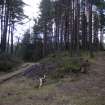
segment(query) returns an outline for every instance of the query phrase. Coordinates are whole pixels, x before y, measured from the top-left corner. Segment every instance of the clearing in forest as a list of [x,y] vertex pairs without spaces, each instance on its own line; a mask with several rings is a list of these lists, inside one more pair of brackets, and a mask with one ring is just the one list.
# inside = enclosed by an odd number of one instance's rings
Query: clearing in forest
[[36,88],[35,85],[35,81],[20,74],[8,80],[1,84],[0,85],[0,105],[105,105],[105,54],[103,53],[99,53],[91,62],[91,66],[89,70],[88,74],[82,74],[71,76],[66,76],[63,78],[59,80],[54,80],[51,82],[45,85],[41,88]]

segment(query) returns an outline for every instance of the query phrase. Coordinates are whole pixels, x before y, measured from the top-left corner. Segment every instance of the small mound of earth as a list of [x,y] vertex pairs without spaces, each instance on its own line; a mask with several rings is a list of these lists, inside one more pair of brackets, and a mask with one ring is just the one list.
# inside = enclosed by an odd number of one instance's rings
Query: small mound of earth
[[55,65],[50,64],[44,65],[46,64],[36,64],[27,69],[25,71],[23,74],[23,76],[34,79],[39,79],[37,78],[42,77],[45,75],[43,74],[48,74],[53,72],[55,68]]

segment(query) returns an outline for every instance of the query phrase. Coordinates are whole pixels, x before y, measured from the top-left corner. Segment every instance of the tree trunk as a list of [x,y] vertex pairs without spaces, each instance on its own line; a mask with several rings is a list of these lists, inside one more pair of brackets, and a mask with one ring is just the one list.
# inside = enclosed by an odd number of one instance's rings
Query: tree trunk
[[9,12],[8,7],[5,7],[5,15],[4,24],[3,35],[1,41],[1,51],[4,52],[6,51],[6,46],[7,36],[8,24],[9,16]]
[[92,45],[92,0],[89,0],[89,46],[90,54],[91,58],[93,55],[93,51],[92,48],[93,50]]

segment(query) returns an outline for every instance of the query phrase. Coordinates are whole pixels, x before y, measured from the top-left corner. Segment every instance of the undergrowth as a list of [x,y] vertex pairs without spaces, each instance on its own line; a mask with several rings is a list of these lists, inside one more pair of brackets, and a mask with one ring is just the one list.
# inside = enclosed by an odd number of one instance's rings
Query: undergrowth
[[64,52],[60,53],[57,53],[49,55],[48,57],[40,61],[42,63],[46,65],[46,66],[50,64],[51,65],[55,66],[55,69],[54,67],[53,72],[49,73],[50,77],[55,79],[60,78],[62,78],[66,75],[70,75],[68,74],[76,73],[74,74],[80,73],[80,69],[82,61],[85,59],[89,59],[88,54],[87,56],[85,55],[82,56],[82,55],[78,57],[78,56],[71,57],[69,52]]
[[14,56],[9,54],[3,53],[4,54],[0,54],[0,72],[8,72],[12,71],[13,68],[18,66],[23,62],[21,60]]

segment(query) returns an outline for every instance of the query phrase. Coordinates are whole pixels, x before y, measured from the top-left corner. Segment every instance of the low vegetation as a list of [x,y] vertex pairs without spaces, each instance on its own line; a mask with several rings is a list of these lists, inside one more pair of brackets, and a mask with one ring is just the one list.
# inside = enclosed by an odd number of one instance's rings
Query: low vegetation
[[8,72],[12,71],[13,68],[19,66],[22,62],[20,59],[14,56],[9,54],[3,53],[4,54],[0,54],[0,72]]
[[[41,63],[45,65],[45,69],[47,69],[50,77],[54,79],[61,78],[62,78],[67,75],[72,74],[77,74],[81,72],[80,67],[81,69],[81,64],[85,58],[81,57],[71,57],[69,53],[70,52],[63,52],[59,54],[59,53],[49,55],[48,57],[40,61]],[[88,57],[87,58],[85,54],[86,60]]]

